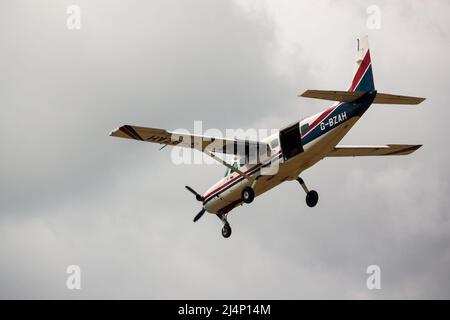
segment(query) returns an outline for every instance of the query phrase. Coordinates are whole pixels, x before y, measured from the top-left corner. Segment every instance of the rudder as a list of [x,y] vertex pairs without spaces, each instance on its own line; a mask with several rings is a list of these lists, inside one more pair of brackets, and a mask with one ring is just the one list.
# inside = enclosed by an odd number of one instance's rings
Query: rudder
[[352,83],[348,91],[351,92],[366,92],[375,90],[374,80],[373,75],[370,52],[369,47],[368,36],[357,39],[358,44],[355,64]]

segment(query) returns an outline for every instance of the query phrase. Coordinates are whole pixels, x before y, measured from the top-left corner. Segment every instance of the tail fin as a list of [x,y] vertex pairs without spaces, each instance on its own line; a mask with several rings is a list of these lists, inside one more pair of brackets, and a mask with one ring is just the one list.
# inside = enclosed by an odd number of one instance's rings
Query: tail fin
[[[355,68],[352,83],[348,91],[313,90],[308,90],[301,94],[302,97],[327,100],[345,102],[353,102],[360,98],[367,92],[376,91],[373,77],[371,59],[368,41],[368,37],[366,36],[358,40],[357,55],[355,64]],[[385,104],[395,104],[416,105],[422,103],[426,98],[396,95],[381,93],[377,93],[372,103]]]
[[366,92],[375,90],[374,80],[373,76],[371,60],[370,52],[369,47],[368,36],[366,36],[361,38],[357,39],[357,51],[355,64],[352,83],[348,91],[351,92]]

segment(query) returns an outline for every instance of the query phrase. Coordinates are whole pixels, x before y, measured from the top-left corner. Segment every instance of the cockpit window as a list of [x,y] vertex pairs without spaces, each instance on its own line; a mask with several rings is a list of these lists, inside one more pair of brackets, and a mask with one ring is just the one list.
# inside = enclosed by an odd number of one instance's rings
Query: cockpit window
[[[235,161],[232,166],[234,167],[232,168],[239,169],[239,165],[237,161]],[[230,170],[231,171],[228,167],[225,172],[224,178],[225,177],[229,174],[230,174]]]
[[307,123],[301,126],[301,134],[303,135],[307,133],[310,129],[310,127],[308,123]]

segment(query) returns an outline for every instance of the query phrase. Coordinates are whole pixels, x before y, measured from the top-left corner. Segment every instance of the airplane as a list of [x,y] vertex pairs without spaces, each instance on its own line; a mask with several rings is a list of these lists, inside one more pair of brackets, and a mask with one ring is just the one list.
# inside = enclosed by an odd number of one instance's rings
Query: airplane
[[[423,102],[425,98],[380,93],[375,90],[368,36],[357,39],[357,50],[352,81],[348,91],[306,90],[300,97],[335,101],[330,107],[300,121],[296,121],[281,129],[276,133],[258,141],[243,139],[230,139],[172,132],[162,129],[125,125],[111,132],[111,136],[163,144],[163,148],[168,145],[195,149],[205,153],[226,167],[226,175],[201,195],[191,187],[185,186],[202,204],[202,210],[193,218],[196,223],[206,212],[216,215],[223,222],[222,233],[223,238],[230,238],[232,230],[227,218],[230,211],[240,205],[252,203],[255,198],[286,181],[297,181],[306,194],[306,203],[308,207],[315,207],[320,199],[316,190],[309,190],[300,174],[323,159],[333,157],[388,156],[408,155],[419,149],[422,145],[393,144],[370,146],[359,145],[355,146],[339,145],[339,143],[354,125],[373,104],[392,104],[417,105]],[[264,174],[264,170],[276,163],[276,169],[273,174]],[[231,163],[217,154],[232,156],[235,161]]]

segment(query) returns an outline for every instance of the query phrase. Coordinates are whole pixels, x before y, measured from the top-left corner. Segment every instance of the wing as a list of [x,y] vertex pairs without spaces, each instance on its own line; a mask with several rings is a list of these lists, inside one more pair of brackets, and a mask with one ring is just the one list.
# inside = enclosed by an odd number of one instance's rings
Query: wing
[[252,154],[257,154],[259,148],[264,148],[268,151],[268,145],[263,142],[235,139],[228,139],[181,133],[174,132],[170,132],[164,129],[150,128],[126,125],[125,125],[109,133],[111,136],[149,142],[196,149],[200,151],[210,153],[212,152],[226,154],[232,154],[242,156]]
[[386,156],[403,155],[407,155],[412,153],[421,147],[423,145],[393,145],[372,146],[336,146],[326,157],[346,157],[369,156]]

